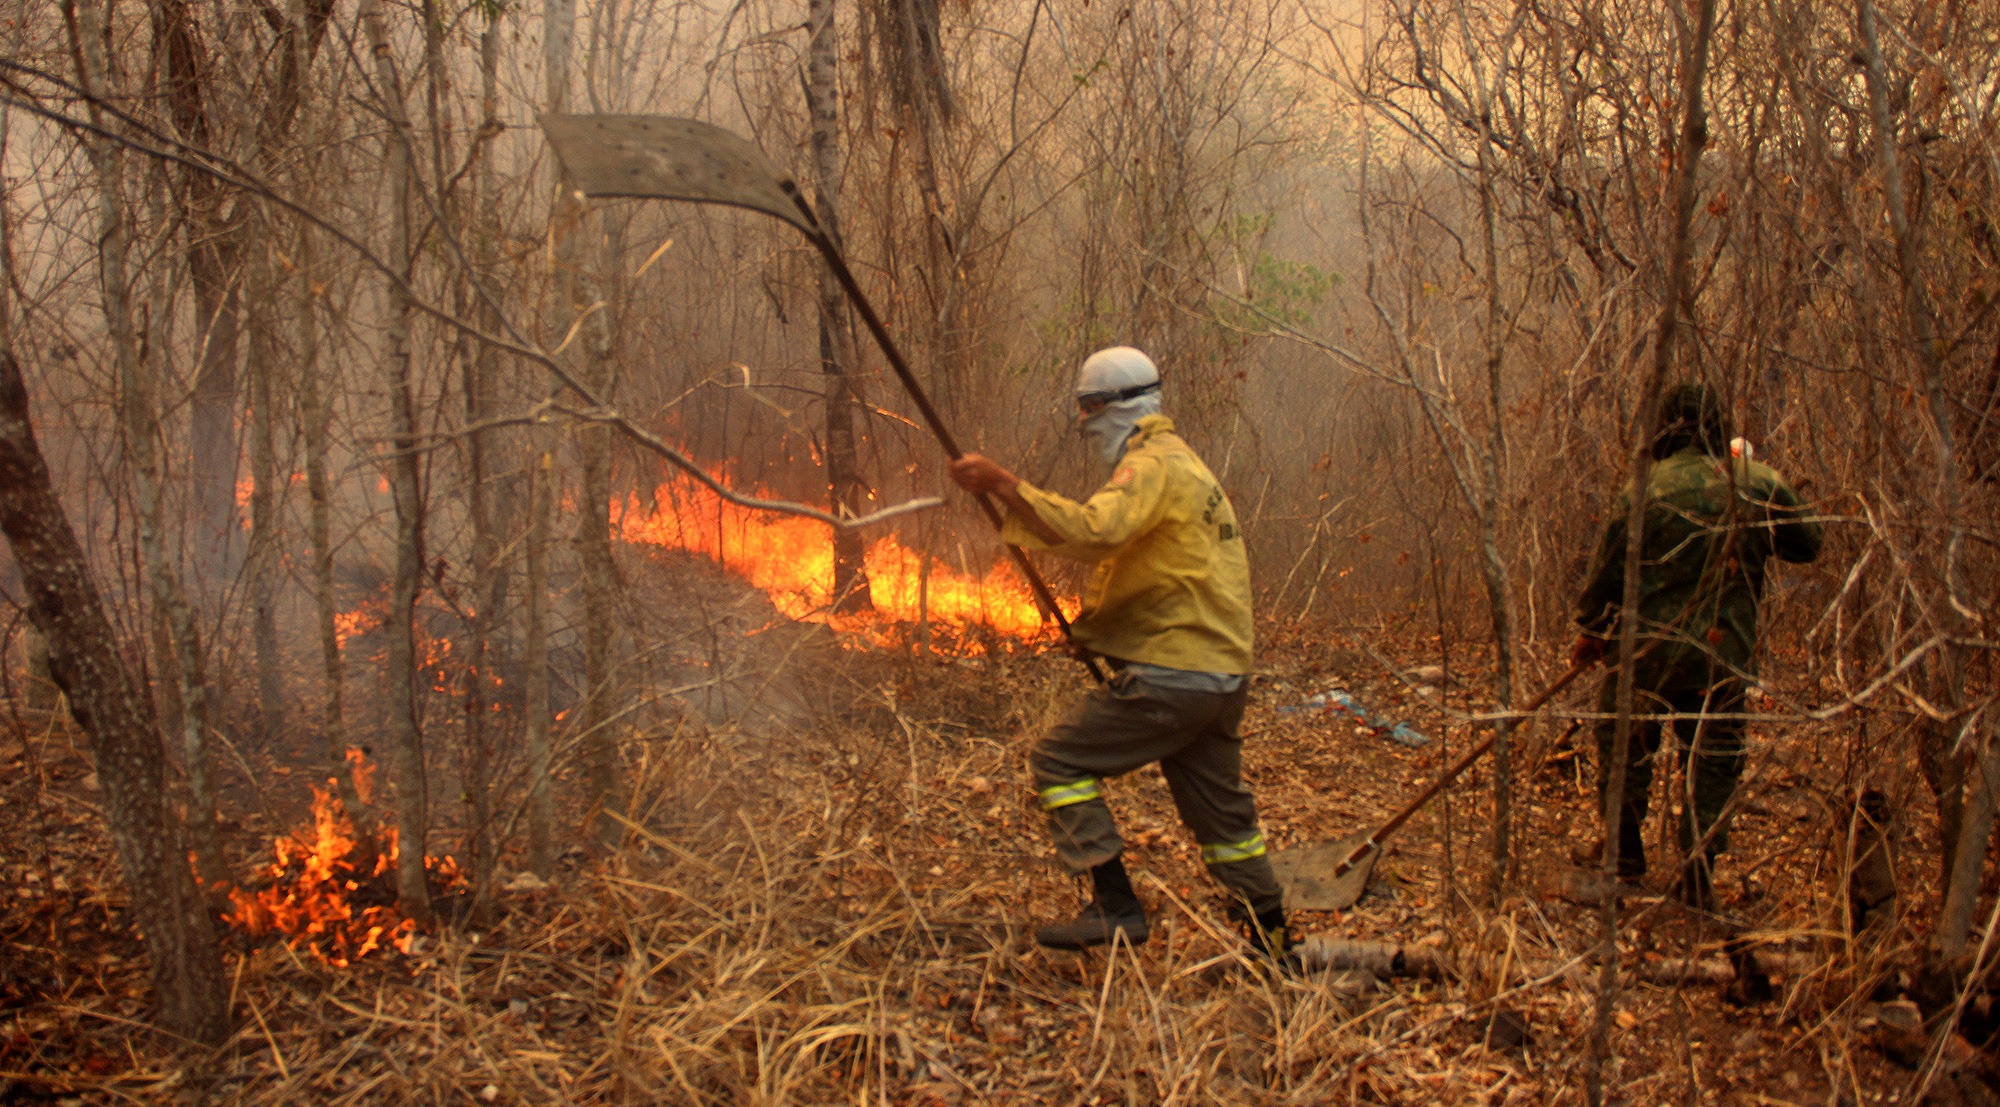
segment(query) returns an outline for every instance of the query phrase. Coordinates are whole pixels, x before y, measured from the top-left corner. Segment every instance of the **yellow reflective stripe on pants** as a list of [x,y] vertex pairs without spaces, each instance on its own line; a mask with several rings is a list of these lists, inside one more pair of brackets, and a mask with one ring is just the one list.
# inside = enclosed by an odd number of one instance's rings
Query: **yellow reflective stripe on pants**
[[1205,864],[1217,864],[1247,861],[1266,855],[1266,846],[1263,836],[1259,833],[1240,842],[1202,845],[1201,850],[1202,859]]
[[1049,811],[1099,798],[1102,794],[1098,781],[1090,777],[1080,781],[1044,788],[1038,793],[1042,810]]

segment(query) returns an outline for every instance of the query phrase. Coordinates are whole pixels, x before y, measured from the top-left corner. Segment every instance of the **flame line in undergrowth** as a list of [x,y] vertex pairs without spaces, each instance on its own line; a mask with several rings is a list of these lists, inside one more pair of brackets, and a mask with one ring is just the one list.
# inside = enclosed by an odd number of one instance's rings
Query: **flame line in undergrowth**
[[[826,622],[839,630],[880,641],[895,637],[889,624],[927,619],[935,626],[957,633],[984,630],[1008,639],[1025,640],[1042,636],[1047,629],[1035,599],[1008,562],[1001,560],[982,576],[965,576],[906,546],[892,533],[869,543],[864,556],[874,613],[854,615],[833,612],[833,547],[826,527],[811,520],[756,511],[733,505],[691,479],[674,478],[657,486],[650,508],[635,495],[627,501],[618,533],[622,541],[696,553],[712,559],[767,594],[778,611],[793,620]],[[759,487],[753,494],[762,497],[773,494]]]

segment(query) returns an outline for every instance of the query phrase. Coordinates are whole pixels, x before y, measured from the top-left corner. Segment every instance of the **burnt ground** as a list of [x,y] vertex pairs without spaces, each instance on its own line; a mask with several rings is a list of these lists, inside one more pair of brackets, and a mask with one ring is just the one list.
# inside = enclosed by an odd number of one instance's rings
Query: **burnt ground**
[[[1515,867],[1497,907],[1484,899],[1488,772],[1483,766],[1394,838],[1368,897],[1348,912],[1298,915],[1307,933],[1425,950],[1433,975],[1383,978],[1319,973],[1273,980],[1246,962],[1154,770],[1133,775],[1111,790],[1157,937],[1138,952],[1077,957],[1038,950],[1025,930],[1080,901],[1043,839],[1019,766],[1027,742],[1084,688],[1073,662],[1028,652],[959,658],[845,649],[823,630],[778,627],[757,603],[715,582],[700,603],[644,603],[663,665],[643,678],[671,691],[620,731],[638,826],[613,855],[572,854],[552,886],[506,893],[496,919],[425,938],[416,951],[333,970],[274,943],[229,942],[239,1034],[215,1053],[176,1045],[144,1030],[146,980],[98,813],[88,758],[60,717],[18,704],[0,742],[6,819],[0,821],[0,1098],[34,1102],[1130,1102],[1581,1102],[1586,1038],[1597,988],[1597,912],[1560,899],[1572,846],[1593,838],[1587,729],[1563,737],[1592,692],[1578,687],[1516,739],[1522,786]],[[1908,1103],[1918,1076],[1894,1030],[1917,936],[1902,919],[1864,942],[1847,939],[1838,863],[1858,745],[1841,724],[1759,725],[1733,852],[1720,870],[1720,918],[1679,907],[1660,872],[1624,915],[1608,1089],[1622,1103]],[[1267,628],[1246,757],[1274,847],[1310,844],[1359,830],[1388,813],[1469,738],[1397,675],[1441,662],[1435,640],[1304,627]],[[240,754],[230,829],[233,854],[246,861],[303,811],[313,739]],[[1734,996],[1719,982],[1656,982],[1677,959],[1715,960],[1730,937],[1758,945],[1778,968],[1769,997]],[[1433,737],[1412,750],[1301,704],[1333,686]],[[1929,811],[1921,796],[1895,796],[1906,902],[1923,898]],[[1459,649],[1441,696],[1454,709],[1483,708],[1489,661]],[[1788,685],[1781,657],[1767,681],[1779,706],[1827,702],[1821,691]],[[1946,1076],[1930,1094],[1979,1102],[1977,1082]],[[1950,1055],[1974,1070],[1986,1062],[1959,1042]]]

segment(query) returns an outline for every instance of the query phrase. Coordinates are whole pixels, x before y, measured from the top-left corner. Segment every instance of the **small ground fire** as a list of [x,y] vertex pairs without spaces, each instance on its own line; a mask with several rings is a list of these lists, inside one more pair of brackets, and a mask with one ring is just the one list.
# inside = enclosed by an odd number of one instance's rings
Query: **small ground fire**
[[[393,873],[398,854],[396,829],[384,827],[378,846],[359,833],[329,778],[326,788],[313,787],[312,828],[276,839],[273,862],[260,868],[258,878],[270,881],[260,889],[231,888],[231,908],[223,920],[250,937],[281,936],[289,947],[341,968],[387,946],[407,953],[416,930],[414,921],[402,916],[395,904]],[[433,886],[451,888],[465,883],[456,863],[451,857],[425,859]],[[357,791],[365,802],[370,795],[374,768],[359,750],[347,751]]]

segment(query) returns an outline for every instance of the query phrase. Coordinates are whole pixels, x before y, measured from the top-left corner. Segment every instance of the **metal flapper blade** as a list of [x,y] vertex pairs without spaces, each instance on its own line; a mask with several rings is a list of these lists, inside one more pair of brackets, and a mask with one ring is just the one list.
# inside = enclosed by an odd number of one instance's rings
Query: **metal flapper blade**
[[547,114],[539,121],[570,179],[589,197],[656,198],[739,206],[780,218],[811,235],[818,234],[793,198],[796,190],[787,174],[774,165],[755,144],[727,130],[695,119],[654,115],[598,114]]

